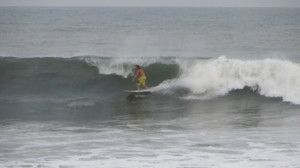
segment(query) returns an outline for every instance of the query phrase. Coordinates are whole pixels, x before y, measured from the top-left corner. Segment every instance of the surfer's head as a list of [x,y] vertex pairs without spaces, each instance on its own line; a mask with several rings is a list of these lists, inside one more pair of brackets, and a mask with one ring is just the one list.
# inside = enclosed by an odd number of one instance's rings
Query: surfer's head
[[137,69],[141,69],[142,68],[138,65],[135,65],[136,70]]

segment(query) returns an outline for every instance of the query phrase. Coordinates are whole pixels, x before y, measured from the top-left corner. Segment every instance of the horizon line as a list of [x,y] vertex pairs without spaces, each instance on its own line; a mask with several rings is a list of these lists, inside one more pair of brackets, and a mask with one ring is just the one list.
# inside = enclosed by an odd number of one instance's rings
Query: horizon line
[[120,8],[124,7],[124,8],[128,7],[137,8],[300,8],[300,6],[207,6],[193,6],[185,5],[187,6],[168,5],[161,5],[163,6],[155,5],[149,5],[145,6],[141,5],[103,5],[0,5],[0,7],[75,7],[73,8],[80,7],[96,8],[99,7],[108,7],[112,8],[117,7],[115,8]]

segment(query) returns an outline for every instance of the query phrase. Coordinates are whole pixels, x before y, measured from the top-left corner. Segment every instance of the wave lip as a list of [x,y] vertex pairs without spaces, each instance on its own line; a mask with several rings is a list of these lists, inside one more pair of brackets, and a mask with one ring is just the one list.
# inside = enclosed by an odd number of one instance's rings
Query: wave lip
[[273,59],[255,60],[249,60],[245,61],[236,59],[229,59],[223,56],[216,59],[195,62],[193,65],[188,66],[184,66],[182,74],[178,79],[165,81],[161,84],[152,90],[167,93],[174,93],[173,91],[179,88],[185,88],[189,90],[189,94],[185,98],[192,98],[207,99],[228,94],[230,91],[249,87],[256,91],[261,95],[269,97],[281,97],[285,101],[300,104],[300,65],[284,60]]
[[83,60],[89,64],[98,68],[98,72],[101,74],[110,75],[110,74],[114,74],[125,77],[132,74],[134,66],[137,64],[142,66],[145,67],[150,66],[150,65],[159,63],[160,64],[164,64],[168,65],[173,64],[177,64],[178,62],[177,58],[171,57],[145,57],[147,58],[141,57],[106,57],[88,56],[84,56],[82,57],[77,57],[77,59]]

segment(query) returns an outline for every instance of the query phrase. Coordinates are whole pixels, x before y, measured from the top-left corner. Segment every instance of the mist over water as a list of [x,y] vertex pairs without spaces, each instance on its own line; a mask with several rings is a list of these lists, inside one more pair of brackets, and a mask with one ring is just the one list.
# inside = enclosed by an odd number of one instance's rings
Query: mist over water
[[[299,167],[300,147],[299,125],[300,115],[300,67],[299,63],[300,43],[300,10],[289,8],[43,8],[24,8],[0,7],[0,101],[0,167],[178,167]],[[132,79],[134,64],[140,64],[146,72],[149,89],[152,93],[144,98],[136,98],[123,90],[135,90],[135,84]]]

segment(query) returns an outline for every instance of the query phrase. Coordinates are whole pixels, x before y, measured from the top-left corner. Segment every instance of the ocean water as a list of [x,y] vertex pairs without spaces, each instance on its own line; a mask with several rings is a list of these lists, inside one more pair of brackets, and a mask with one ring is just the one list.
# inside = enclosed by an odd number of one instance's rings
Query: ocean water
[[[0,7],[0,167],[52,167],[56,168],[75,167],[121,167],[181,167],[262,167],[295,168],[300,167],[300,41],[300,10],[296,8],[110,8],[106,7],[92,8],[59,7],[55,8],[37,7]],[[147,75],[147,81],[151,94],[142,98],[135,97],[124,91],[136,89],[131,75],[135,64],[141,64]]]

